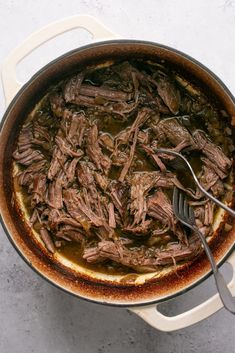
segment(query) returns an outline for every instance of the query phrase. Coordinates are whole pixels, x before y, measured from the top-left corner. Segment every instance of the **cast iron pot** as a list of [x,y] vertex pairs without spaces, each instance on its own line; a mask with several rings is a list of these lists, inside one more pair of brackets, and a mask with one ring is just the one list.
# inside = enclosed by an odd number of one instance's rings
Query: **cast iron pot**
[[[2,69],[2,77],[6,100],[8,107],[1,124],[0,184],[0,199],[1,221],[8,238],[25,261],[38,273],[50,282],[69,293],[81,298],[103,304],[126,307],[140,316],[154,327],[166,331],[170,331],[185,327],[204,319],[221,308],[222,304],[217,294],[200,305],[184,313],[174,317],[166,317],[157,310],[157,304],[175,297],[196,286],[208,277],[211,273],[209,264],[204,254],[191,264],[181,265],[176,274],[172,268],[168,269],[160,275],[152,274],[140,275],[129,281],[120,276],[106,275],[76,266],[58,254],[54,256],[48,253],[35,232],[28,226],[26,218],[17,210],[17,202],[12,202],[13,191],[12,178],[12,153],[14,149],[21,124],[34,105],[38,102],[48,88],[79,69],[83,68],[88,64],[100,63],[111,59],[146,58],[150,59],[161,58],[180,71],[190,80],[202,88],[221,104],[231,117],[235,117],[235,101],[232,95],[221,81],[209,70],[192,58],[174,49],[151,42],[147,42],[132,40],[122,40],[112,33],[93,17],[87,16],[76,16],[52,24],[35,33],[9,55]],[[52,37],[76,27],[83,27],[91,33],[95,40],[113,39],[108,41],[96,42],[69,52],[48,64],[34,75],[22,88],[15,78],[15,71],[17,63],[34,49]],[[210,242],[217,263],[221,264],[227,261],[233,266],[233,278],[229,285],[231,291],[235,296],[235,223],[221,211],[214,226],[215,231]]]

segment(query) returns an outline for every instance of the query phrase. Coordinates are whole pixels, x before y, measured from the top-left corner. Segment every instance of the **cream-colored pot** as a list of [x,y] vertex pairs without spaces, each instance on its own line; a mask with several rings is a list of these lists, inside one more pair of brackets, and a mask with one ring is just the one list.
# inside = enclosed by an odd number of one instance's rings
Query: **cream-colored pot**
[[[158,312],[158,303],[171,299],[197,285],[210,274],[210,267],[204,255],[192,263],[178,266],[178,276],[170,267],[166,270],[152,274],[138,275],[128,279],[121,276],[106,275],[79,267],[58,254],[52,255],[47,252],[36,233],[30,229],[27,219],[27,215],[20,214],[16,204],[21,202],[19,194],[16,203],[12,203],[13,186],[12,181],[12,153],[19,129],[21,124],[34,104],[42,97],[48,87],[75,71],[78,67],[82,68],[88,63],[100,62],[112,59],[127,59],[131,57],[162,58],[169,61],[206,88],[218,99],[231,116],[235,116],[235,105],[233,96],[218,78],[201,64],[184,54],[173,49],[156,43],[121,39],[94,18],[89,16],[75,16],[52,24],[33,34],[9,55],[2,68],[2,80],[5,94],[7,109],[2,121],[1,130],[0,183],[0,207],[2,224],[9,239],[19,253],[32,268],[50,282],[62,289],[80,298],[103,304],[125,307],[138,315],[155,328],[164,331],[172,331],[186,327],[206,318],[222,308],[222,304],[217,294],[201,304],[188,311],[173,317],[168,317]],[[72,51],[51,62],[38,72],[24,85],[16,80],[16,66],[22,59],[39,46],[59,34],[78,27],[82,27],[92,34],[94,43]],[[235,224],[221,211],[213,225],[214,233],[210,241],[213,253],[218,263],[229,262],[233,268],[233,277],[229,285],[231,291],[235,296]],[[231,224],[230,231],[224,231],[224,223]]]

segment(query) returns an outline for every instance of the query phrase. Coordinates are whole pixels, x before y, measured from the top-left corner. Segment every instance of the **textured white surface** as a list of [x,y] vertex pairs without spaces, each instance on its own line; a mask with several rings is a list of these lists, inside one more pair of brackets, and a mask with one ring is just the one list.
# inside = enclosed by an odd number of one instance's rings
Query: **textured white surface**
[[[0,25],[1,35],[0,60],[4,59],[12,48],[18,45],[30,34],[34,31],[51,22],[70,15],[86,13],[96,16],[108,26],[117,33],[126,38],[135,38],[155,41],[164,44],[174,47],[189,54],[203,63],[216,73],[233,92],[235,91],[235,48],[234,44],[235,32],[235,2],[231,0],[200,0],[196,1],[178,0],[149,0],[145,1],[122,0],[116,1],[88,0],[52,1],[51,5],[45,0],[38,2],[22,0],[14,1],[6,1],[0,0],[0,11],[2,20]],[[88,41],[90,37],[82,31],[80,39],[78,30],[69,34],[65,34],[61,40],[56,40],[42,48],[32,55],[32,61],[27,60],[20,71],[21,79],[29,78],[39,68],[55,57]],[[1,113],[3,110],[3,102],[1,98]]]
[[[142,320],[122,309],[104,307],[83,302],[64,293],[51,286],[32,272],[16,253],[1,230],[0,239],[0,353],[45,353],[76,353],[137,352],[142,353],[189,352],[222,352],[227,353],[233,352],[235,344],[235,319],[224,310],[200,324],[186,330],[170,334],[159,333],[147,326]],[[6,1],[0,0],[0,34],[1,38],[0,53],[0,62],[2,62],[12,48],[20,44],[29,34],[54,20],[77,14],[87,14],[94,15],[115,32],[126,38],[136,38],[154,41],[174,47],[194,57],[212,70],[221,78],[235,95],[235,0],[199,0],[195,1],[179,0],[148,0],[144,1],[128,0],[110,1],[98,0],[50,1],[43,0],[36,2],[31,0]],[[68,33],[37,50],[19,66],[18,77],[23,81],[29,78],[38,69],[52,59],[65,52],[89,41],[89,35],[82,30]],[[213,291],[213,281],[209,279],[207,283],[173,302],[164,305],[164,312],[169,314],[182,311],[203,300]],[[0,114],[4,113],[4,102],[2,89],[0,89]]]

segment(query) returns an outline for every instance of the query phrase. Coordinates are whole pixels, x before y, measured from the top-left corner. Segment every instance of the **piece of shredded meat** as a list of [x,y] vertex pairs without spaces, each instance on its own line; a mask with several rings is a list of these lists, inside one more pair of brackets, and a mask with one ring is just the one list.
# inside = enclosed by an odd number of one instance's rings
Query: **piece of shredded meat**
[[201,253],[202,249],[200,241],[194,236],[189,239],[189,245],[182,245],[175,243],[169,244],[164,250],[153,248],[147,248],[143,246],[138,250],[134,249],[130,249],[123,245],[122,241],[101,241],[94,247],[86,248],[84,252],[83,258],[90,263],[98,263],[110,259],[123,265],[137,270],[140,265],[142,270],[144,268],[149,272],[156,271],[160,265],[171,265],[180,260],[190,260]]

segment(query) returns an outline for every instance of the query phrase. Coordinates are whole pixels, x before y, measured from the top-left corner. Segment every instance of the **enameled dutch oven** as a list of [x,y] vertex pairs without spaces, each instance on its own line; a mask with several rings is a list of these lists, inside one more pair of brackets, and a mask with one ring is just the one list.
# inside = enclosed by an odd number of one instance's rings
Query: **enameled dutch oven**
[[[140,316],[155,328],[166,331],[170,331],[185,327],[204,319],[221,308],[222,304],[217,294],[198,306],[184,313],[174,317],[166,317],[157,310],[157,304],[175,297],[197,285],[210,275],[210,266],[204,255],[192,263],[181,265],[176,274],[172,267],[159,274],[148,274],[136,276],[128,279],[121,276],[107,275],[91,271],[74,264],[58,254],[53,256],[47,252],[37,235],[29,227],[25,218],[17,210],[16,203],[12,201],[13,188],[12,181],[12,156],[20,126],[29,112],[44,94],[48,87],[58,82],[79,69],[83,68],[88,64],[100,63],[111,59],[146,58],[150,59],[161,58],[183,73],[187,78],[202,88],[221,104],[231,117],[235,117],[235,99],[225,86],[212,72],[190,57],[174,49],[154,43],[135,40],[124,40],[120,39],[91,16],[76,16],[52,24],[35,33],[9,55],[2,69],[2,78],[6,100],[8,107],[1,124],[0,180],[0,207],[2,224],[9,239],[23,259],[38,273],[50,282],[69,293],[81,298],[103,304],[126,307]],[[34,75],[22,88],[15,78],[15,71],[17,63],[34,49],[43,43],[57,35],[78,27],[86,28],[93,36],[94,43],[69,52],[48,64]],[[229,285],[231,291],[235,296],[235,223],[221,211],[214,224],[214,233],[210,241],[214,256],[219,264],[229,262],[233,268],[233,278]],[[100,43],[96,40],[105,40]]]

